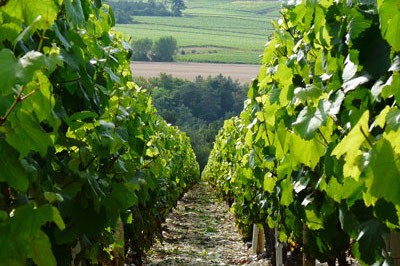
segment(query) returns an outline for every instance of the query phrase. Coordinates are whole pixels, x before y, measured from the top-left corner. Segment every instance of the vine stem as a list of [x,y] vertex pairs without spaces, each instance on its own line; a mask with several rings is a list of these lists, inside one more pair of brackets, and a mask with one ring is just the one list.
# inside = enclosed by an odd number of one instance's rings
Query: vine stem
[[318,127],[318,131],[317,131],[319,135],[323,140],[326,146],[330,145],[329,144],[327,140]]
[[366,133],[365,132],[361,126],[360,125],[360,130],[362,134],[368,143],[371,149],[372,147],[373,149],[373,144]]
[[38,51],[41,51],[43,44],[44,39],[46,39],[46,36],[45,35],[47,30],[45,28],[40,36],[40,39],[38,47]]
[[[17,96],[15,99],[13,103],[8,110],[4,116],[0,118],[0,126],[4,124],[14,109],[16,108],[17,104],[21,102],[25,99],[26,99],[26,95],[25,97],[22,96],[24,89],[25,91],[25,86],[21,86]],[[27,95],[27,96],[31,94],[31,93]]]

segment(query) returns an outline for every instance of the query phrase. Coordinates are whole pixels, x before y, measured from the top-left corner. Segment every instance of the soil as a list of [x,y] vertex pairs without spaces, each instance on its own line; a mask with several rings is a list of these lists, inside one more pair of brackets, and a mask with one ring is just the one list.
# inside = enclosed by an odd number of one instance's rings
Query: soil
[[271,265],[269,260],[265,259],[259,259],[243,241],[235,226],[234,218],[227,205],[216,198],[211,189],[206,183],[201,182],[196,185],[179,201],[176,209],[170,213],[163,226],[163,243],[157,241],[147,253],[144,265],[212,265]]
[[228,77],[228,76],[242,84],[249,83],[256,77],[260,69],[260,65],[242,64],[226,64],[204,63],[195,63],[173,62],[140,62],[136,61],[131,63],[131,69],[134,77],[143,77],[147,78],[154,77],[159,77],[160,73],[164,73],[169,74],[175,77],[191,80],[195,80],[200,75],[204,77],[221,75]]

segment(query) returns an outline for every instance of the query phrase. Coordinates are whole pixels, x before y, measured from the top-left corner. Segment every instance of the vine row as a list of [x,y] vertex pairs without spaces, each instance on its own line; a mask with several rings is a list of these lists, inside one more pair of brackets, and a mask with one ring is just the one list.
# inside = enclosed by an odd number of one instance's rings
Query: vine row
[[279,241],[291,243],[292,248],[301,250],[310,258],[331,262],[342,257],[349,250],[362,263],[369,265],[376,263],[391,263],[390,249],[386,243],[389,234],[399,230],[400,206],[400,42],[398,31],[400,23],[400,8],[398,1],[392,0],[360,1],[294,1],[282,7],[281,18],[274,23],[275,31],[266,46],[263,56],[263,66],[250,87],[244,109],[239,117],[227,120],[216,141],[203,175],[231,204],[239,225],[245,233],[253,223],[279,229]]
[[160,224],[179,198],[199,177],[199,168],[188,137],[176,128],[169,125],[158,115],[147,92],[132,82],[129,60],[130,50],[127,40],[110,28],[114,25],[114,17],[111,9],[100,0],[52,0],[32,1],[7,0],[0,3],[0,126],[0,247],[0,265],[24,265],[33,263],[37,265],[122,264],[126,261],[138,263],[145,249],[149,247],[155,236],[160,236]]

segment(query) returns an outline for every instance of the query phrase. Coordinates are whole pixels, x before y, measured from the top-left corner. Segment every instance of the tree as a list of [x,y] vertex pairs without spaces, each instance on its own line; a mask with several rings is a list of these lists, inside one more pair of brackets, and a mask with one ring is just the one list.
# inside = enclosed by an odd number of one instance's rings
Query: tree
[[174,17],[175,16],[182,16],[182,10],[186,9],[187,8],[185,4],[184,0],[171,0],[171,11]]
[[172,61],[174,60],[173,56],[174,56],[177,50],[177,43],[176,39],[171,36],[165,36],[167,37],[162,37],[157,41],[154,43],[153,50],[153,60],[156,61]]
[[141,61],[149,61],[151,60],[151,56],[150,56],[153,43],[151,39],[147,38],[143,38],[145,39],[140,39],[136,41],[134,41],[132,46],[133,46],[132,60]]

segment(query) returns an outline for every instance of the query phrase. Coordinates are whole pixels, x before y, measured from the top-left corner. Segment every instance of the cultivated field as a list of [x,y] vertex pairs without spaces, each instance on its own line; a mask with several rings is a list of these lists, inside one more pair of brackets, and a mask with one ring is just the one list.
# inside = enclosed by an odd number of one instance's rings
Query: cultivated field
[[221,75],[230,77],[234,80],[238,80],[241,84],[250,83],[252,79],[256,77],[259,71],[260,65],[236,64],[224,64],[202,63],[191,63],[177,62],[173,63],[161,62],[133,62],[131,66],[133,77],[139,77],[141,76],[146,78],[159,76],[162,73],[170,74],[176,77],[190,80],[194,80],[199,75],[204,77]]
[[208,62],[237,63],[247,63],[256,64],[260,62],[260,55],[272,29],[271,21],[277,17],[280,9],[280,0],[274,0],[255,1],[211,0],[187,0],[186,4],[188,8],[184,12],[184,17],[159,17],[137,16],[133,18],[136,24],[120,24],[116,26],[116,29],[128,35],[132,36],[133,40],[144,38],[149,38],[154,41],[163,36],[172,36],[177,39],[179,48],[177,57],[177,61]]

